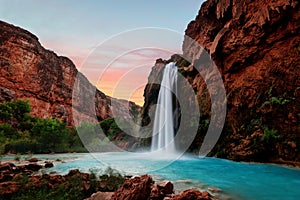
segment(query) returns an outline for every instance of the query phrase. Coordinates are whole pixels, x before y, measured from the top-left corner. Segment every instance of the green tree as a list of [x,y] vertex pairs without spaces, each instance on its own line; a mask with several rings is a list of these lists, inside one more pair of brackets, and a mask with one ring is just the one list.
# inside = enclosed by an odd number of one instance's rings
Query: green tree
[[5,121],[3,122],[7,122],[12,119],[13,116],[12,112],[13,113],[11,106],[7,103],[4,103],[0,105],[0,120]]
[[0,105],[0,120],[11,124],[17,127],[18,127],[20,123],[24,121],[26,115],[28,115],[31,111],[31,106],[28,101],[20,100],[16,100],[18,101],[12,101],[4,103]]
[[71,150],[77,152],[87,152],[87,151],[84,147],[84,145],[83,145],[81,140],[74,126],[72,129],[69,129],[69,133],[68,142]]
[[58,120],[50,119],[39,119],[36,123],[32,129],[31,133],[33,138],[37,138],[37,140],[42,148],[41,151],[46,153],[54,151],[55,152],[60,152],[67,151],[68,146],[67,142],[67,138],[69,133],[67,127],[66,129],[66,125]]
[[20,123],[19,121],[19,126],[20,130],[24,131],[28,130],[26,131],[30,131],[33,128],[36,123],[37,123],[38,119],[37,117],[34,117],[27,113],[26,112],[22,120],[21,121]]
[[14,101],[9,102],[10,107],[11,106],[13,113],[13,117],[19,121],[19,122],[23,121],[24,118],[26,114],[31,112],[31,105],[30,105],[28,100],[26,101],[22,100],[18,100],[14,102]]
[[16,130],[12,125],[5,123],[1,124],[0,125],[0,131],[2,134],[1,133],[0,138],[1,136],[7,139],[17,139],[18,137],[17,131]]

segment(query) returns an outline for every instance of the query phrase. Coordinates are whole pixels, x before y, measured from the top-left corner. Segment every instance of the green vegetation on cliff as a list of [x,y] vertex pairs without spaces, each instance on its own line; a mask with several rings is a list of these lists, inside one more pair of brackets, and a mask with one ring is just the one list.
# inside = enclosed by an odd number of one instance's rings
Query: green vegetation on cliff
[[55,119],[41,119],[34,117],[29,114],[31,110],[31,106],[28,101],[18,100],[4,103],[0,105],[0,121],[2,122],[0,125],[0,136],[1,150],[5,153],[11,152],[12,153],[25,153],[29,152],[36,153],[65,152],[74,152],[72,151],[81,152],[86,151],[81,142],[79,137],[74,129],[68,129],[64,123]]
[[[0,105],[0,154],[7,153],[49,153],[54,152],[58,153],[69,152],[87,152],[86,146],[90,150],[95,151],[112,150],[109,145],[109,141],[113,141],[114,144],[122,148],[129,148],[128,142],[133,140],[120,129],[114,118],[109,118],[104,120],[99,123],[83,122],[79,127],[67,128],[66,124],[56,119],[41,119],[30,115],[31,110],[31,106],[28,101],[18,100],[4,103]],[[101,128],[104,134],[100,134],[100,128]],[[123,125],[126,122],[120,121]]]

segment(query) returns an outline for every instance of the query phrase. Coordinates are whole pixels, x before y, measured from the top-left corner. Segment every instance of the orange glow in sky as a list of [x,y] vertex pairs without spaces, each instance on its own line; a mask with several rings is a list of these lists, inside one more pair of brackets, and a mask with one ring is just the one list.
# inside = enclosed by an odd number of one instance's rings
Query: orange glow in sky
[[[29,31],[38,37],[40,42],[45,48],[53,51],[60,56],[65,56],[71,59],[79,70],[88,78],[91,83],[95,85],[106,94],[118,98],[129,99],[140,105],[143,105],[143,90],[152,67],[158,58],[169,59],[172,54],[181,52],[181,48],[184,32],[189,22],[194,19],[203,1],[196,1],[192,0],[184,1],[153,1],[149,2],[141,1],[136,1],[129,3],[126,1],[118,1],[118,3],[107,1],[72,1],[72,3],[65,1],[44,1],[42,2],[33,0],[21,1],[3,0],[0,9],[0,19],[21,27]],[[116,54],[124,49],[129,50],[135,49],[141,47],[145,48],[154,47],[169,50],[169,52],[158,50],[159,51],[151,50],[133,52],[119,60],[102,76],[101,75],[107,66],[108,57],[112,58],[112,53],[115,57],[123,54]],[[144,31],[143,34],[138,34],[139,30],[127,35],[128,31],[148,27],[156,27],[155,30]],[[107,45],[86,62],[91,52],[105,42]],[[164,10],[164,13],[157,9],[157,5]],[[133,71],[136,67],[144,66],[137,71]],[[183,10],[184,12],[174,12],[174,10]],[[137,46],[143,42],[144,46]],[[109,39],[112,43],[106,43]],[[177,35],[173,33],[177,31]]]
[[[162,49],[157,49],[145,48],[143,49],[139,49],[127,52],[126,54],[117,54],[122,55],[114,59],[107,65],[105,61],[109,56],[109,52],[104,55],[101,50],[96,50],[88,56],[91,56],[82,62],[77,57],[74,61],[81,64],[80,71],[88,77],[92,84],[96,85],[99,90],[103,92],[107,95],[115,98],[122,99],[126,99],[132,101],[141,106],[143,106],[144,101],[143,92],[144,94],[144,89],[148,81],[148,77],[154,64],[157,58],[161,58],[168,59],[175,51],[166,50]],[[114,53],[119,50],[118,49],[114,49]]]

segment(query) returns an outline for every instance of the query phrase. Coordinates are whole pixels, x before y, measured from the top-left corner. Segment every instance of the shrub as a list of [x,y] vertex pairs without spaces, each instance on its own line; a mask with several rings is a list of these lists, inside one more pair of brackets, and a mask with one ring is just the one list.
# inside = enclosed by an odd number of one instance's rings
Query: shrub
[[278,139],[280,139],[280,136],[277,134],[277,130],[270,129],[267,127],[263,127],[264,135],[262,136],[262,140],[263,142],[270,143]]
[[38,143],[34,140],[24,139],[17,139],[19,140],[14,140],[9,142],[9,143],[5,145],[5,152],[10,152],[10,151],[14,153],[26,153],[31,151],[34,152],[39,152],[40,147]]
[[39,119],[32,129],[32,136],[37,139],[37,140],[41,147],[41,151],[45,153],[52,152],[62,152],[65,150],[67,150],[67,146],[65,142],[67,139],[69,133],[67,127],[66,129],[66,125],[58,120],[48,119],[49,120],[43,119]]
[[[3,136],[4,137],[8,139],[17,139],[18,135],[17,137],[17,133],[15,129],[12,125],[5,123],[4,124],[0,124],[0,132],[2,132]],[[1,138],[1,133],[0,136]]]
[[10,121],[13,115],[12,114],[12,109],[8,104],[4,103],[5,104],[1,104],[0,107],[0,120],[1,120],[5,122],[9,121],[9,119]]
[[108,118],[104,120],[99,123],[104,133],[108,133],[109,130],[112,124],[112,123],[116,123],[114,122],[114,118]]

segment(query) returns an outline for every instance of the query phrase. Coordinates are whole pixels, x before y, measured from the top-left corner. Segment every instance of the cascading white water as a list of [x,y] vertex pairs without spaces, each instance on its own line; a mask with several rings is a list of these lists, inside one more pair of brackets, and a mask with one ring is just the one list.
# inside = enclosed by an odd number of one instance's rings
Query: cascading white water
[[167,153],[176,153],[176,150],[174,140],[174,120],[173,105],[173,101],[172,96],[177,93],[177,68],[174,62],[173,62],[166,65],[165,67],[163,76],[159,93],[155,115],[153,130],[152,137],[151,151],[163,151]]

